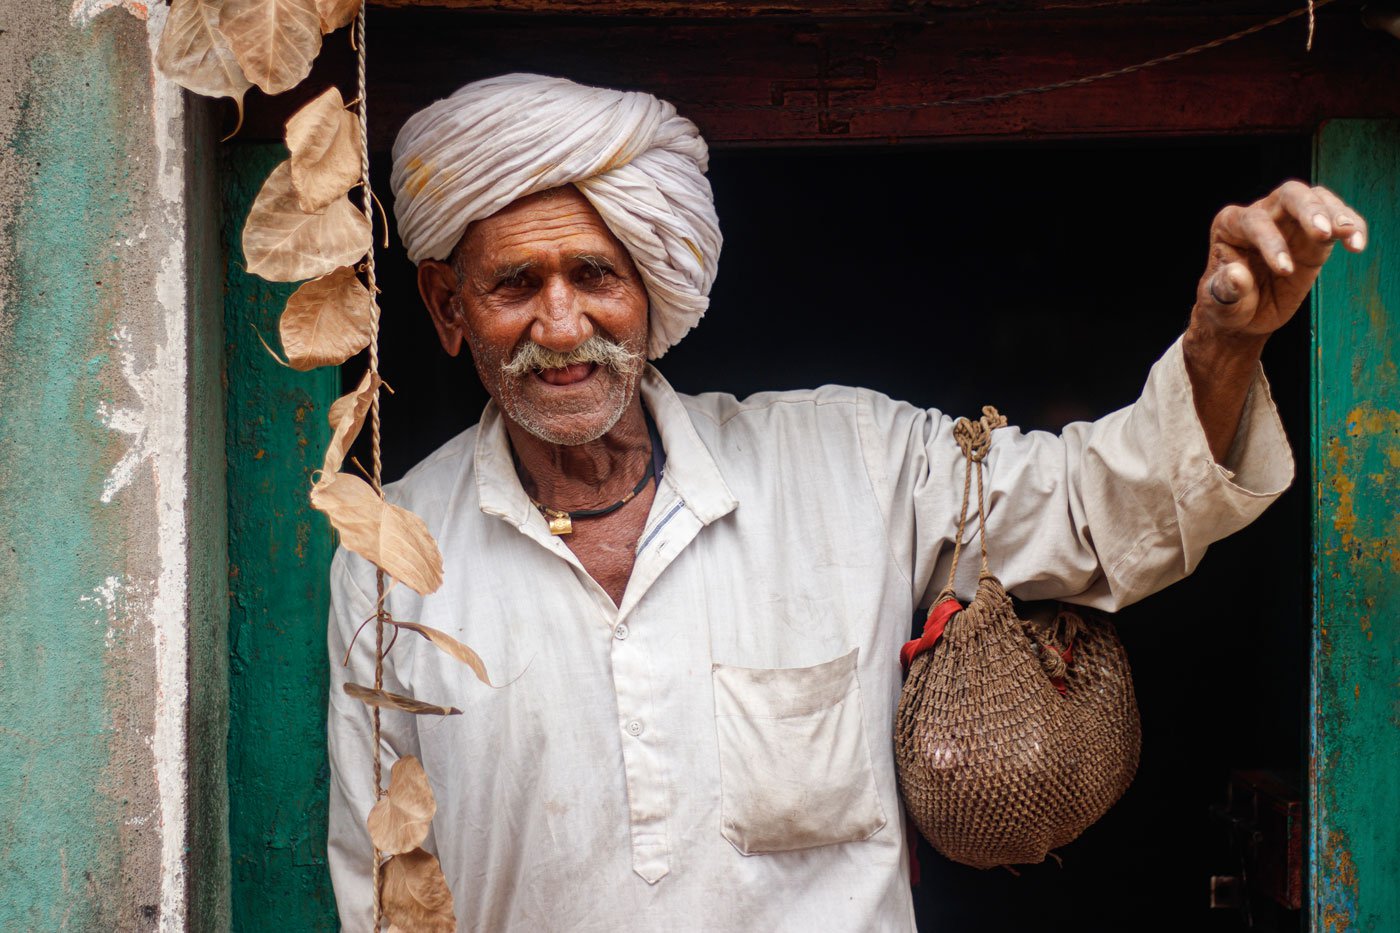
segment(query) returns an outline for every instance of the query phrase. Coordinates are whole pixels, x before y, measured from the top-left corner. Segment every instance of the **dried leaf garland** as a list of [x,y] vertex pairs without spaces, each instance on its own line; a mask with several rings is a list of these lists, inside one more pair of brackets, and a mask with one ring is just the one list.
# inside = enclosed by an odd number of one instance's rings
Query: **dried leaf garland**
[[246,76],[267,94],[274,95],[293,88],[307,76],[321,45],[321,20],[314,0],[222,0],[219,26],[227,38]]
[[421,845],[426,838],[436,809],[436,803],[422,764],[414,756],[404,756],[394,763],[386,795],[372,807],[367,819],[370,836],[376,848],[387,854],[407,853]]
[[[362,177],[362,136],[358,118],[346,111],[339,90],[332,88],[305,105],[286,124],[290,157],[266,180],[249,213],[241,239],[249,271],[271,281],[306,281],[288,301],[278,328],[291,365],[298,370],[341,363],[373,340],[371,297],[350,266],[373,248],[369,218],[343,197]],[[242,124],[244,95],[253,84],[272,96],[296,86],[310,71],[324,34],[354,22],[363,0],[174,0],[157,48],[156,64],[167,77],[197,94],[234,99]],[[326,512],[347,546],[424,595],[442,585],[442,558],[422,519],[390,503],[361,479],[338,471],[382,381],[371,370],[355,390],[333,403],[329,417],[334,431],[325,456],[324,472],[311,491],[312,506]],[[390,933],[456,933],[451,894],[437,858],[418,847],[426,837],[437,807],[420,761],[409,755],[395,764],[386,796],[372,808],[367,825],[378,850],[394,854],[380,866],[383,913]],[[343,691],[366,704],[418,714],[455,715],[461,710],[347,682]],[[470,667],[489,686],[484,665],[474,651],[442,632],[414,623],[394,623],[417,633]],[[363,48],[359,60],[363,95]]]
[[482,683],[492,687],[484,664],[479,656],[470,648],[443,632],[419,623],[387,618],[385,622],[398,628],[418,633],[444,652],[468,666]]
[[346,110],[342,96],[337,88],[331,87],[298,110],[286,123],[286,142],[289,149],[293,187],[303,212],[315,213],[343,196],[361,180],[361,149],[358,117]]
[[382,901],[385,916],[390,922],[415,933],[456,933],[456,922],[451,895],[437,858],[420,848],[410,852],[394,856],[384,863]]
[[339,470],[346,454],[360,431],[372,401],[375,389],[383,383],[378,374],[367,370],[356,389],[339,398],[331,405],[328,418],[334,432],[327,448],[322,469],[324,474],[331,475]]
[[360,0],[316,0],[316,5],[320,19],[322,32],[328,33],[350,24],[355,18],[361,6]]
[[348,682],[343,685],[343,691],[351,697],[372,706],[383,708],[389,708],[417,715],[461,715],[461,709],[428,703],[409,697],[383,690],[366,687],[358,684]]
[[279,330],[283,349],[292,368],[302,371],[326,365],[338,365],[368,346],[372,336],[371,303],[368,291],[360,282],[353,268],[346,266],[303,284],[289,298],[279,322]]
[[296,281],[325,275],[342,266],[351,265],[370,250],[372,237],[369,219],[346,199],[335,201],[318,213],[307,213],[301,209],[292,185],[290,162],[283,162],[272,172],[255,199],[243,231],[242,242],[249,272],[271,281]]
[[219,5],[208,0],[173,0],[157,49],[156,64],[167,77],[191,91],[205,96],[233,98],[237,106],[241,125],[244,96],[252,84],[245,75],[226,37],[219,28]]
[[366,483],[354,475],[342,472],[323,474],[311,490],[312,506],[325,513],[339,533],[344,546],[370,561],[401,582],[423,595],[434,592],[442,583],[442,559],[436,544],[421,518],[402,508],[387,502]]

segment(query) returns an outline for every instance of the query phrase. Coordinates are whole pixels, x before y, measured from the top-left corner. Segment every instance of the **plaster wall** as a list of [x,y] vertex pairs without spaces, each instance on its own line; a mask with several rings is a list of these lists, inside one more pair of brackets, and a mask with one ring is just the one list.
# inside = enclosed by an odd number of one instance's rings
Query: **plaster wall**
[[221,339],[213,138],[204,107],[155,74],[150,60],[165,6],[83,0],[74,5],[0,0],[0,802],[0,928],[7,931],[220,929],[227,926],[227,838],[223,749],[226,730],[226,596]]

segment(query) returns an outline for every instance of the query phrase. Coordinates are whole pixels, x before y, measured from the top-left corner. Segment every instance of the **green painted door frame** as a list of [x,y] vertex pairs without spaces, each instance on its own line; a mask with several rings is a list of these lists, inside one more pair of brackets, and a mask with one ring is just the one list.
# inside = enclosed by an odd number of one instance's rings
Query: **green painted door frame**
[[232,144],[225,148],[223,167],[226,255],[225,330],[228,401],[227,449],[229,544],[229,710],[228,761],[232,929],[238,933],[335,931],[338,927],[326,861],[326,824],[329,777],[326,748],[328,573],[334,546],[330,525],[307,502],[311,471],[318,468],[331,432],[325,415],[340,389],[336,367],[297,373],[273,359],[258,339],[277,347],[278,317],[294,285],[269,283],[244,271],[240,235],[250,205],[266,177],[287,154],[281,144]]
[[[1317,136],[1315,176],[1368,216],[1373,240],[1364,256],[1337,256],[1326,269],[1314,294],[1314,364],[1315,609],[1311,710],[1311,929],[1317,933],[1400,930],[1400,622],[1400,298],[1400,124],[1340,120],[1324,126]],[[327,572],[333,547],[329,526],[307,506],[306,491],[329,434],[324,415],[340,389],[335,370],[296,373],[273,361],[257,340],[255,329],[274,344],[278,315],[292,287],[265,283],[243,271],[238,235],[254,194],[286,150],[276,145],[237,144],[226,147],[224,199],[228,261],[225,328],[227,349],[230,606],[230,728],[228,754],[234,931],[337,929],[325,855],[327,766],[325,744]]]
[[1314,290],[1313,471],[1317,509],[1314,524],[1314,618],[1311,704],[1311,929],[1317,933],[1400,930],[1400,667],[1400,378],[1400,122],[1347,121],[1325,124],[1316,138],[1315,178],[1365,215],[1371,226],[1371,244],[1362,256],[1334,256]]

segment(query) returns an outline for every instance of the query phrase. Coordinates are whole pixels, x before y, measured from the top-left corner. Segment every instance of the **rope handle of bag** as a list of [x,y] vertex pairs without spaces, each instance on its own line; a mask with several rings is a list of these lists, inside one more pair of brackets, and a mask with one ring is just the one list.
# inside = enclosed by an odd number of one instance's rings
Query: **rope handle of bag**
[[[978,534],[980,554],[980,578],[990,577],[986,533],[986,509],[983,464],[990,450],[992,433],[1009,422],[994,406],[984,406],[977,422],[961,417],[953,424],[953,437],[964,455],[965,467],[962,499],[953,554],[947,583],[935,601],[920,637],[906,643],[900,651],[901,665],[906,673],[914,658],[933,647],[941,637],[950,619],[965,607],[957,600],[954,588],[959,563],[965,543],[973,474],[975,469],[978,506]],[[1067,689],[1064,678],[1071,660],[1074,637],[1081,622],[1073,612],[1062,610],[1047,630],[1027,630],[1027,634],[1040,646],[1042,663],[1054,686],[1063,695]],[[1056,638],[1057,633],[1066,647],[1060,648]]]
[[954,424],[952,430],[953,438],[963,452],[965,460],[964,487],[955,543],[948,580],[939,597],[938,602],[955,597],[954,587],[961,553],[966,541],[966,532],[972,476],[975,467],[978,505],[978,537],[980,548],[980,577],[990,576],[986,538],[986,515],[983,473],[983,463],[990,450],[992,431],[1007,425],[1007,419],[994,407],[989,405],[982,408],[982,416],[976,422],[960,417]]
[[921,637],[905,643],[900,652],[901,663],[906,674],[913,659],[936,644],[952,616],[963,609],[954,592],[954,583],[965,540],[974,465],[977,477],[979,537],[981,556],[981,576],[990,576],[985,533],[985,499],[982,475],[982,464],[990,449],[991,434],[994,430],[1007,424],[1007,420],[992,406],[983,406],[981,418],[974,422],[962,417],[954,423],[952,431],[954,439],[964,454],[965,466],[963,493],[954,550],[947,584],[940,593],[926,621]]

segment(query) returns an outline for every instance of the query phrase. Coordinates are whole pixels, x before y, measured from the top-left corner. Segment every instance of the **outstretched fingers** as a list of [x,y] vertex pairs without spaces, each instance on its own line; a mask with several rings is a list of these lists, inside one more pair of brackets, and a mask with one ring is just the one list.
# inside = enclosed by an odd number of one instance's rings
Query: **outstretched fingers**
[[1328,210],[1333,230],[1334,238],[1341,241],[1348,250],[1359,253],[1364,249],[1368,239],[1368,229],[1364,218],[1345,204],[1339,197],[1329,190],[1319,186],[1312,190]]
[[1198,310],[1208,324],[1246,336],[1267,336],[1293,317],[1338,240],[1355,253],[1367,245],[1368,231],[1362,216],[1327,189],[1291,180],[1254,204],[1227,206],[1217,214],[1212,229],[1211,255],[1198,289]]
[[1291,275],[1296,268],[1286,238],[1271,214],[1260,202],[1246,207],[1232,205],[1222,210],[1216,217],[1217,238],[1239,250],[1255,252],[1269,269],[1279,276]]
[[1279,187],[1268,200],[1273,202],[1272,218],[1286,229],[1296,227],[1298,234],[1294,239],[1295,258],[1312,265],[1320,265],[1326,261],[1334,242],[1340,241],[1354,253],[1364,249],[1367,236],[1364,220],[1332,192],[1321,186],[1311,187],[1299,181],[1290,181]]

